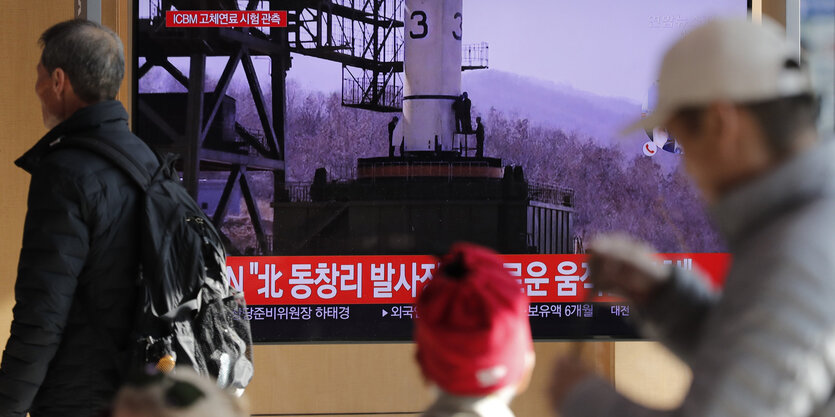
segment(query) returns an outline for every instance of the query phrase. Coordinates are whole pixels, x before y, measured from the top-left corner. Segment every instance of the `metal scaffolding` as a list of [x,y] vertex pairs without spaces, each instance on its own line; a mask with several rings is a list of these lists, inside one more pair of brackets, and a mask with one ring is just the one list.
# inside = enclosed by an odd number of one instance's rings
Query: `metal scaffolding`
[[[135,10],[135,57],[136,79],[140,81],[152,68],[161,67],[186,89],[188,93],[175,93],[170,97],[153,97],[149,94],[135,94],[133,106],[140,121],[138,130],[145,129],[145,136],[158,151],[180,153],[183,183],[196,200],[200,176],[209,171],[225,173],[227,180],[212,218],[218,226],[224,221],[231,194],[237,185],[244,199],[257,240],[256,254],[270,253],[272,239],[265,227],[250,185],[252,172],[271,172],[275,198],[285,194],[286,76],[291,67],[291,52],[342,63],[342,105],[376,111],[393,112],[401,110],[403,82],[403,0],[148,0],[148,10]],[[182,10],[287,10],[288,27],[256,28],[196,28],[182,29],[165,27],[165,11]],[[240,68],[244,71],[260,124],[258,128],[246,127],[234,120],[234,101],[227,94],[231,79]],[[206,61],[208,57],[227,57],[226,65],[214,89],[206,92]],[[462,69],[486,68],[486,44],[474,48],[467,46],[463,54],[471,60],[463,63]],[[252,60],[256,57],[269,57],[271,89],[268,97],[262,89]],[[189,72],[185,74],[172,63],[171,58],[187,58]],[[242,253],[242,248],[230,248],[230,253]],[[185,117],[171,117],[181,111]]]

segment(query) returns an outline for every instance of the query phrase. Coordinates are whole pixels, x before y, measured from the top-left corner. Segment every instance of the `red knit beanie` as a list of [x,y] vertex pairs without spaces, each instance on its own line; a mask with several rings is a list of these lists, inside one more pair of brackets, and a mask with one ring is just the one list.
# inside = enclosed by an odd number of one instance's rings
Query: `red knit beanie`
[[417,359],[424,375],[450,394],[469,396],[482,396],[519,382],[526,370],[526,362],[532,359],[533,349],[528,313],[529,300],[516,280],[509,274],[496,254],[490,250],[473,244],[457,243],[442,260],[439,270],[417,298],[417,317],[415,325],[415,339],[417,346]]

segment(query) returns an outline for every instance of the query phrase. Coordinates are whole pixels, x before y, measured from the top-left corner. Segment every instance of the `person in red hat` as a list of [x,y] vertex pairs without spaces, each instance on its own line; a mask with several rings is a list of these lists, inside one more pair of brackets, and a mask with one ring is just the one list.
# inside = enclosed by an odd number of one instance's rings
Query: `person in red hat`
[[513,417],[509,404],[516,394],[522,392],[527,386],[534,363],[534,354],[528,314],[529,301],[516,279],[509,274],[496,254],[490,250],[473,244],[458,243],[443,257],[437,274],[418,296],[414,336],[417,346],[417,361],[426,380],[438,388],[439,393],[435,402],[423,415],[427,417],[456,416]]

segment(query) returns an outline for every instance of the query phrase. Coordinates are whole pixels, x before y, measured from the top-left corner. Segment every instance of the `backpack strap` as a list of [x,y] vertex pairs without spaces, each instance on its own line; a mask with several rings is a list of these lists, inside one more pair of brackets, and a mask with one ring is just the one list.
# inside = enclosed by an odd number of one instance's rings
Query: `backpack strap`
[[114,164],[118,167],[126,174],[144,191],[146,191],[151,181],[151,176],[139,161],[126,151],[105,141],[87,137],[61,137],[50,144],[51,149],[70,148],[81,148],[92,152],[106,159]]
[[[115,165],[135,183],[139,186],[142,192],[146,192],[151,181],[151,177],[143,166],[131,155],[120,148],[102,140],[89,137],[65,137],[59,138],[50,144],[50,149],[55,150],[65,148],[78,148],[87,150],[96,154]],[[127,350],[119,349],[117,343],[104,329],[97,325],[97,317],[87,303],[80,302],[81,308],[89,317],[91,326],[100,334],[105,341],[106,348],[111,351],[113,363],[121,379],[126,380],[130,375],[130,371],[127,366],[131,359],[133,341],[129,341]]]

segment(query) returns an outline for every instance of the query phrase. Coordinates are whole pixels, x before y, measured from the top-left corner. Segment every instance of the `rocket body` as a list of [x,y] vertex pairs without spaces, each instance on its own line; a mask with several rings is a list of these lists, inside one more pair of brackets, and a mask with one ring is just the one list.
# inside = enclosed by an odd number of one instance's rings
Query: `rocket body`
[[463,25],[462,0],[405,0],[404,61],[403,134],[406,151],[435,151],[435,140],[444,149],[451,149],[455,127],[455,121],[452,105],[461,92],[462,29]]

